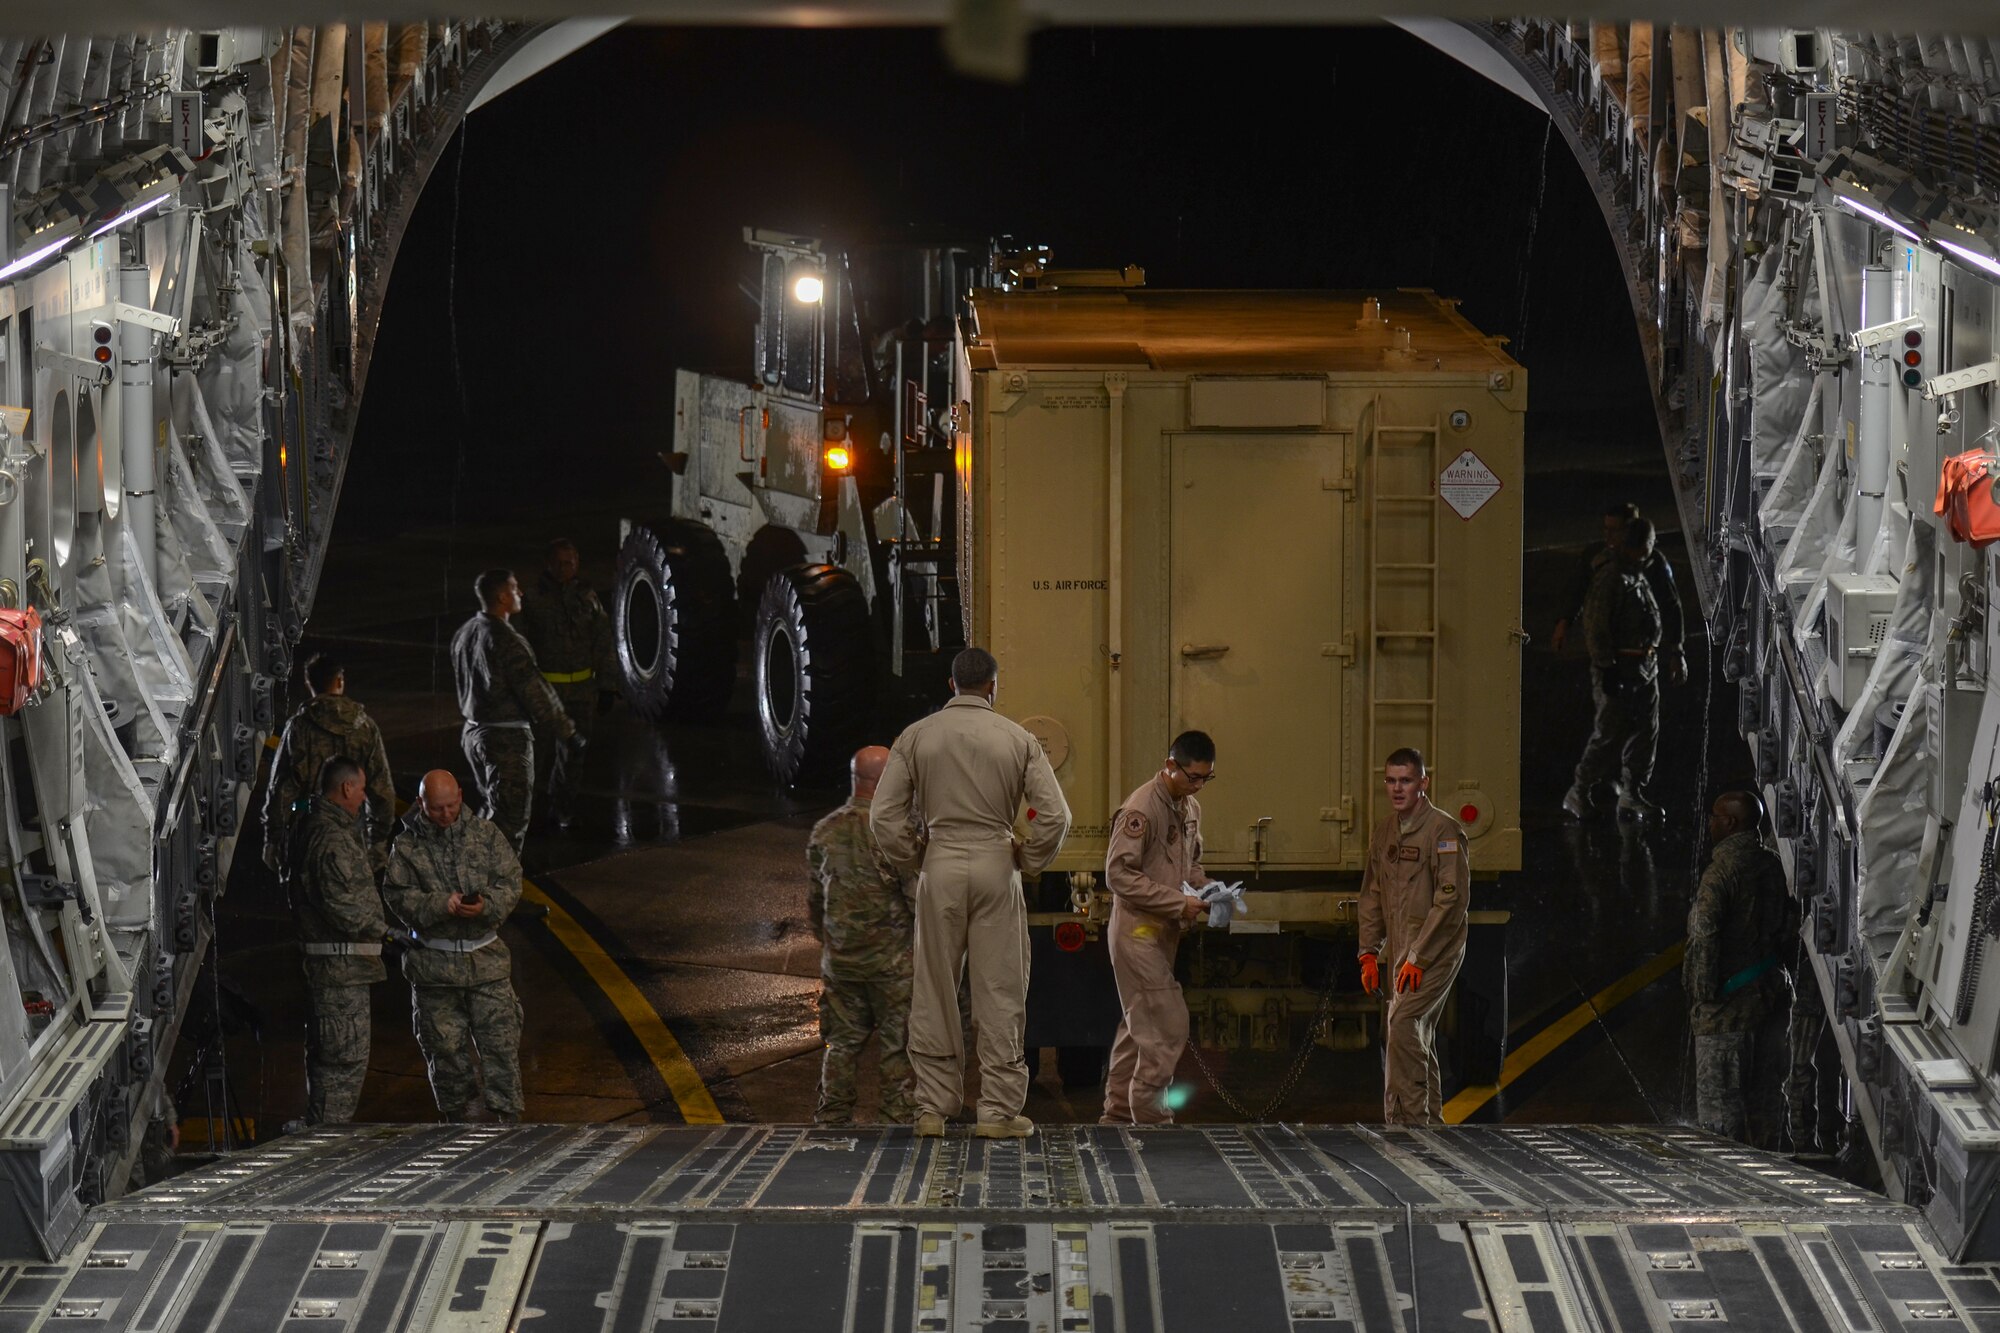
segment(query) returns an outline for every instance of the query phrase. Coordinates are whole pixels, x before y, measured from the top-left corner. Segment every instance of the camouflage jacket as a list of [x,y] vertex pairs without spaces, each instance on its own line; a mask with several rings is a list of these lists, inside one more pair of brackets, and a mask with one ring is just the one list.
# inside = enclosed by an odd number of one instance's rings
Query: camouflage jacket
[[[312,799],[310,812],[302,816],[302,844],[296,869],[298,926],[301,943],[381,943],[387,931],[384,909],[362,836],[362,822],[329,800]],[[319,977],[335,984],[365,984],[383,980],[386,974],[380,954],[373,956],[312,956]]]
[[[1628,568],[1614,561],[1601,566],[1585,602],[1583,624],[1587,647],[1593,666],[1601,670],[1612,667],[1623,681],[1649,681],[1657,677],[1659,666],[1655,651],[1661,643],[1661,617],[1651,587],[1641,571]],[[1643,658],[1623,655],[1626,650],[1648,650]]]
[[[389,908],[419,940],[474,941],[495,934],[513,911],[522,893],[521,867],[512,847],[494,824],[464,809],[450,828],[438,828],[417,805],[411,808],[394,843],[382,894]],[[415,943],[404,954],[404,975],[416,985],[471,986],[511,977],[511,956],[505,944],[497,939],[476,950],[464,953],[440,951]],[[446,905],[452,892],[481,894],[484,908],[477,921],[451,915]]]
[[[1790,989],[1784,964],[1795,920],[1781,861],[1748,830],[1719,841],[1697,887],[1689,913],[1687,946],[1682,968],[1684,986],[1690,1001],[1690,1026],[1696,1036],[1745,1031],[1789,1001]],[[1725,996],[1723,988],[1761,964],[1764,968]]]
[[343,695],[322,694],[308,701],[288,720],[273,761],[262,814],[265,837],[265,861],[273,870],[289,871],[285,863],[294,804],[316,792],[321,768],[332,757],[347,757],[363,766],[367,782],[368,841],[372,844],[371,865],[378,871],[385,863],[395,820],[394,788],[381,732],[359,703]]
[[823,942],[822,975],[828,978],[852,979],[911,975],[914,932],[914,889],[878,849],[870,827],[871,799],[855,798],[817,822],[806,845],[810,880],[808,903],[813,929]]
[[520,632],[532,647],[543,673],[567,675],[593,672],[597,688],[612,689],[615,682],[611,620],[596,593],[579,579],[562,584],[544,575],[533,597],[527,600],[517,618]]
[[539,730],[565,738],[575,733],[575,725],[542,675],[534,652],[527,642],[505,619],[481,612],[470,618],[454,636],[451,652],[460,713],[469,724],[484,725],[530,722]]

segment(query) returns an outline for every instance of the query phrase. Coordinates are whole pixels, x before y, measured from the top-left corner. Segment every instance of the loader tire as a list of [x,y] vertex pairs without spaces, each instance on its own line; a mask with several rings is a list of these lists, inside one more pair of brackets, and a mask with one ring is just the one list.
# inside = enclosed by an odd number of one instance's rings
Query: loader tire
[[853,576],[833,564],[802,564],[776,572],[767,579],[758,606],[753,642],[753,685],[764,752],[769,769],[781,783],[792,786],[832,777],[851,755],[869,725],[874,695],[872,625],[866,598]]
[[635,712],[645,719],[710,716],[725,707],[734,684],[736,651],[731,574],[727,557],[716,534],[700,524],[682,519],[655,525],[634,525],[618,556],[611,616],[620,690]]

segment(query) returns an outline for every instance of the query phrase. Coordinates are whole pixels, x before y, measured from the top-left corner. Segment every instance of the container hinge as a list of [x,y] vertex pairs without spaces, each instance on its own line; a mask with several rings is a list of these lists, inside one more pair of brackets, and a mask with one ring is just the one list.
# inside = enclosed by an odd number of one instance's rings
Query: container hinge
[[1326,491],[1332,491],[1345,493],[1351,497],[1356,489],[1356,482],[1354,477],[1350,475],[1343,475],[1335,478],[1322,478],[1322,489]]
[[1320,821],[1351,826],[1354,820],[1355,802],[1353,796],[1342,796],[1337,805],[1323,808],[1320,812]]
[[1358,651],[1356,637],[1352,632],[1343,635],[1339,642],[1323,643],[1320,655],[1327,657],[1338,657],[1350,665],[1355,661]]

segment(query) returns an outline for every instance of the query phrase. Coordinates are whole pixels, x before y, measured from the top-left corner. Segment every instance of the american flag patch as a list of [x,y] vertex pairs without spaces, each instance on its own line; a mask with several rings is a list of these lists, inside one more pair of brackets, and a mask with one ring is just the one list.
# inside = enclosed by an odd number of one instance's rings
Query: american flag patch
[[1460,849],[1457,839],[1442,839],[1438,841],[1436,849],[1438,853],[1455,853]]

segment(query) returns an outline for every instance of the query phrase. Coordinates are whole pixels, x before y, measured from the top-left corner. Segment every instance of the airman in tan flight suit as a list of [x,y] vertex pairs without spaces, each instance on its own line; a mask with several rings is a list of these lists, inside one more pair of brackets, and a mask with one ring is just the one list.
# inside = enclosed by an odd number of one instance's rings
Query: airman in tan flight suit
[[1175,739],[1162,771],[1127,797],[1112,819],[1105,878],[1113,895],[1109,948],[1123,1013],[1112,1047],[1101,1123],[1171,1123],[1173,1116],[1166,1095],[1188,1037],[1189,1015],[1173,966],[1183,929],[1207,910],[1200,899],[1182,892],[1182,884],[1199,888],[1209,881],[1201,865],[1200,807],[1193,794],[1214,778],[1215,746],[1206,732],[1188,731]]
[[[1020,1114],[1029,1084],[1022,1051],[1029,958],[1022,880],[1039,874],[1057,854],[1071,815],[1042,747],[1029,732],[993,710],[998,666],[984,649],[966,648],[952,662],[953,697],[937,712],[909,726],[895,741],[871,808],[871,827],[880,850],[900,870],[919,873],[914,945],[915,971],[908,1039],[920,1136],[942,1135],[944,1120],[963,1106],[963,1044],[958,1006],[959,978],[969,964],[970,996],[981,1075],[976,1134],[984,1138],[1026,1137],[1034,1123]],[[1012,830],[1025,801],[1029,813],[1025,844],[1017,843]]]
[[1421,753],[1406,747],[1393,752],[1385,762],[1384,779],[1392,811],[1374,831],[1359,900],[1360,957],[1364,990],[1379,992],[1385,960],[1394,985],[1386,1017],[1385,1120],[1391,1124],[1442,1124],[1440,1072],[1434,1049],[1436,1027],[1446,998],[1463,960],[1467,939],[1466,897],[1469,890],[1469,859],[1463,829],[1428,801],[1428,778]]

